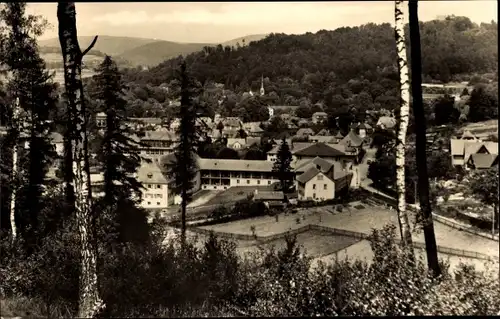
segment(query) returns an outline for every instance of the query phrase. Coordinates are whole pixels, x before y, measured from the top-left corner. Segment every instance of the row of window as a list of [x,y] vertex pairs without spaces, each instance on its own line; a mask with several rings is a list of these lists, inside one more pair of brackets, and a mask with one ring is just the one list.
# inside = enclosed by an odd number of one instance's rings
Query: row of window
[[161,199],[163,198],[163,194],[145,194],[144,197],[147,198],[154,198],[159,199],[157,198]]
[[[257,184],[259,185],[261,184],[261,180],[257,180]],[[236,181],[237,184],[240,184],[240,180],[238,178]],[[269,179],[267,182],[268,185],[271,185],[271,181]],[[250,180],[246,180],[246,184],[250,184]]]
[[[156,206],[157,204],[159,207],[160,203],[161,202],[156,202]],[[150,203],[148,200],[147,205],[151,205],[151,201]]]
[[[328,186],[327,188],[327,184],[323,184],[323,190],[327,190]],[[313,184],[313,190],[317,189],[316,188],[316,184]]]
[[152,188],[161,189],[161,185],[159,184],[145,184],[144,186],[148,188],[149,189],[154,189]]

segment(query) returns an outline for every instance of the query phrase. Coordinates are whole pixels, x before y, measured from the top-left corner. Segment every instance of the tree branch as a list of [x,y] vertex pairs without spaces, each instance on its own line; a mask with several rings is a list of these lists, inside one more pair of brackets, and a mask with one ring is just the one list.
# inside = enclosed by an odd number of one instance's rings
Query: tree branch
[[83,55],[84,57],[94,46],[98,38],[98,36],[96,35],[91,43],[86,50],[84,50],[81,56],[83,59]]

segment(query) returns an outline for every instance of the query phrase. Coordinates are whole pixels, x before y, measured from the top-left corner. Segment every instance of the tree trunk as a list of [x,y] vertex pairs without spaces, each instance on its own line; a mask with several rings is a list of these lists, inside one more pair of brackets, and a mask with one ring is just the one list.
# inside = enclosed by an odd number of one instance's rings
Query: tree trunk
[[418,180],[417,184],[420,204],[420,214],[422,214],[423,227],[426,249],[428,266],[435,276],[439,276],[441,272],[438,259],[436,239],[434,231],[432,214],[429,191],[429,181],[427,168],[426,147],[426,123],[424,107],[423,108],[421,69],[421,58],[420,37],[418,15],[418,2],[414,0],[409,0],[409,17],[411,48],[412,72],[412,83],[413,105],[416,136],[416,161]]
[[16,137],[13,145],[12,156],[12,177],[14,182],[11,183],[11,190],[10,213],[10,218],[12,237],[12,242],[16,241],[17,235],[17,230],[15,218],[16,207],[17,189],[18,165],[18,149],[19,141],[18,137],[20,136],[19,131],[20,131],[19,120],[20,109],[19,102],[19,98],[16,98],[13,110],[13,117],[12,122],[14,130],[16,133]]
[[181,224],[182,222],[181,231],[181,242],[183,247],[185,246],[186,240],[186,219],[187,199],[187,190],[183,188],[182,192],[181,207]]
[[396,183],[398,195],[398,205],[397,209],[398,217],[401,226],[402,240],[403,244],[411,246],[412,242],[410,226],[406,208],[406,202],[405,197],[406,193],[405,180],[405,156],[406,136],[409,118],[409,105],[410,99],[408,67],[406,53],[404,29],[404,16],[402,11],[403,1],[395,1],[395,35],[397,47],[399,72],[400,76],[400,91],[401,99],[400,114],[396,150]]
[[76,18],[75,4],[71,2],[67,3],[59,2],[57,11],[59,26],[59,38],[63,56],[66,97],[70,113],[73,127],[70,131],[72,137],[71,148],[73,159],[73,186],[75,198],[75,210],[81,244],[81,255],[80,290],[78,316],[83,318],[94,317],[106,306],[99,296],[97,274],[97,251],[95,242],[95,230],[93,226],[93,217],[91,211],[91,198],[88,171],[88,158],[85,145],[86,140],[86,117],[83,99],[83,90],[81,78],[81,63],[84,53],[81,52],[77,39]]

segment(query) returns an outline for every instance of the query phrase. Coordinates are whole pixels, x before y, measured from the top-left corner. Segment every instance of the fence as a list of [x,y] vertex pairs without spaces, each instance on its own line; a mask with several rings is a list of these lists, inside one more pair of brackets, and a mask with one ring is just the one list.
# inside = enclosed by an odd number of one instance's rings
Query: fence
[[[299,228],[270,236],[256,236],[244,234],[239,234],[220,232],[213,232],[218,236],[224,237],[237,240],[256,241],[260,244],[263,244],[290,236],[300,234],[309,231],[315,231],[325,233],[332,235],[352,237],[361,240],[369,240],[370,235],[363,233],[328,227],[319,225],[310,224]],[[484,260],[497,260],[498,257],[489,256],[485,254],[469,251],[439,246],[437,246],[437,251],[440,253],[454,256],[479,259]],[[197,228],[190,228],[192,231],[204,234],[210,234],[212,230]],[[413,242],[414,248],[425,250],[426,248],[425,243]],[[396,239],[396,243],[401,244],[401,240]]]

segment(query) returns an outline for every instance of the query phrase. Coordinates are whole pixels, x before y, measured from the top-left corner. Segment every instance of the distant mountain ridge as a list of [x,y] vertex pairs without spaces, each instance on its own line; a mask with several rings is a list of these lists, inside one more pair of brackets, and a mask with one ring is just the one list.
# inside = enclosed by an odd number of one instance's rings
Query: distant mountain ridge
[[[182,55],[186,55],[201,50],[206,46],[214,46],[218,43],[182,43],[163,40],[131,37],[120,37],[101,35],[93,48],[95,52],[96,57],[92,57],[92,60],[102,58],[102,53],[110,55],[119,60],[121,65],[126,66],[155,66],[166,60]],[[258,34],[254,35],[249,35],[224,42],[220,45],[236,46],[238,42],[240,46],[247,45],[251,42],[260,40],[266,37],[268,34]],[[58,37],[39,41],[39,46],[41,47],[42,55],[49,52],[53,53],[60,46]],[[80,46],[84,49],[90,44],[94,37],[92,36],[80,36],[79,39]],[[53,58],[52,56],[49,61],[54,64]],[[88,55],[93,55],[91,51]]]

